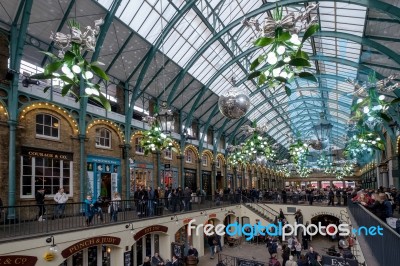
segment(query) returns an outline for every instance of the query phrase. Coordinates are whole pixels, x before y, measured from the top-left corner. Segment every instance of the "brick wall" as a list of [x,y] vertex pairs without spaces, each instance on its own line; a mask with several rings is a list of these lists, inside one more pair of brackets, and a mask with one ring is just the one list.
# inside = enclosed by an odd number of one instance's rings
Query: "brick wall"
[[[20,118],[17,130],[17,152],[16,165],[17,163],[16,172],[16,192],[17,203],[22,202],[25,204],[33,203],[35,199],[22,199],[18,202],[20,195],[20,185],[21,147],[24,146],[56,151],[73,153],[73,188],[74,194],[70,201],[79,201],[79,167],[80,169],[79,163],[80,159],[79,152],[79,141],[77,138],[73,128],[68,119],[68,117],[61,112],[57,112],[51,109],[43,108],[37,108],[24,114],[24,118]],[[52,115],[59,118],[60,136],[59,140],[53,140],[42,138],[36,136],[36,114],[44,113]]]

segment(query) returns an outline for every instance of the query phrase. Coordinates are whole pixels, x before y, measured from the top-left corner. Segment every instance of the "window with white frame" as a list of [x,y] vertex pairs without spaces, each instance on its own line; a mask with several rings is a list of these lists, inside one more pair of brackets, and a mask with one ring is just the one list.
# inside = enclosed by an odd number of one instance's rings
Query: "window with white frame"
[[170,148],[168,148],[164,150],[164,159],[172,160],[172,149]]
[[136,137],[135,140],[135,152],[138,154],[144,154],[144,150],[140,143],[142,139],[141,137]]
[[202,165],[204,166],[208,166],[208,156],[207,155],[203,155],[202,158]]
[[68,195],[72,195],[72,171],[73,173],[72,161],[38,157],[21,156],[21,198],[31,198],[35,196],[35,192],[40,188],[45,188],[46,194],[55,195],[60,187],[63,187],[65,191]]
[[192,163],[193,161],[193,151],[189,149],[187,149],[185,153],[185,159],[187,163]]
[[111,148],[111,131],[103,127],[101,128],[97,128],[96,131],[96,147],[99,148]]
[[56,117],[52,115],[42,113],[44,114],[37,114],[36,117],[36,136],[38,137],[42,137],[52,139],[59,139],[60,137],[60,120]]

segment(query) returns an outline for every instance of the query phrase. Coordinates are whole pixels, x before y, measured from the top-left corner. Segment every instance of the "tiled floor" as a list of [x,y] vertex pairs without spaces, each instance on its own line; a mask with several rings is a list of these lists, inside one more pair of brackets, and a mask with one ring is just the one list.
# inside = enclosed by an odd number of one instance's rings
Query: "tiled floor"
[[[254,260],[262,262],[268,262],[269,254],[265,244],[254,244],[244,243],[237,247],[224,247],[221,253],[226,255],[244,258],[245,259]],[[337,251],[337,242],[331,242],[326,237],[318,236],[312,240],[310,244],[318,253],[322,255],[326,255],[328,248],[334,245]],[[214,259],[210,259],[210,251],[207,247],[205,256],[201,257],[198,266],[213,266],[217,265],[218,261],[218,256],[216,255]],[[281,251],[278,251],[278,260],[282,263]],[[308,251],[302,251],[302,254],[304,254]]]

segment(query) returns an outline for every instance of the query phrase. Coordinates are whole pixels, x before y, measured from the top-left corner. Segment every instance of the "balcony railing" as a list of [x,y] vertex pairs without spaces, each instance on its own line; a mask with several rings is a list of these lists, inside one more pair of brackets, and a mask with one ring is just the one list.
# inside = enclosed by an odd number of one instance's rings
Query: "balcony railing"
[[[39,221],[39,212],[42,205],[8,206],[0,207],[0,243],[23,238],[28,236],[33,237],[40,235],[67,231],[82,230],[82,228],[87,228],[85,212],[87,205],[83,202],[78,203],[66,203],[65,208],[60,217],[57,212],[57,204],[44,204],[45,212],[42,216],[43,220]],[[238,204],[234,201],[229,200],[219,199],[213,196],[193,196],[190,198],[162,198],[155,200],[123,200],[119,202],[119,210],[115,222],[111,222],[111,215],[108,211],[108,206],[113,202],[98,202],[91,210],[93,217],[92,221],[88,228],[104,226],[108,224],[130,222],[141,219],[150,219],[165,216],[169,216],[183,212],[192,212]]]
[[385,223],[365,208],[359,204],[350,202],[348,206],[351,213],[359,227],[363,226],[367,228],[375,227],[379,225],[383,228],[383,236],[379,235],[376,231],[376,235],[368,235],[364,234],[364,237],[372,253],[371,255],[375,258],[379,265],[398,265],[400,260],[400,254],[399,250],[400,242],[400,235]]

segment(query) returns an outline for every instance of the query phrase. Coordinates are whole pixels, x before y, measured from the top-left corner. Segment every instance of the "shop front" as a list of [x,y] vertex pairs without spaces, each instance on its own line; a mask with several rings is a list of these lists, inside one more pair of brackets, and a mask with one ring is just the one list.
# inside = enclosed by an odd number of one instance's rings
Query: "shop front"
[[167,232],[168,232],[168,227],[160,225],[154,225],[142,229],[134,234],[133,238],[134,238],[135,243],[132,245],[131,252],[133,260],[132,266],[137,266],[142,265],[145,261],[146,257],[151,258],[155,253],[159,253],[160,257],[165,261],[166,259],[170,259],[168,255],[164,251],[161,247],[162,247],[162,243],[169,243]]
[[61,256],[66,260],[59,266],[73,266],[77,265],[88,266],[92,266],[98,265],[109,266],[114,265],[112,255],[113,250],[117,248],[121,241],[121,239],[116,237],[108,236],[96,236],[96,237],[85,239],[70,246],[61,251]]
[[154,166],[151,164],[136,162],[138,163],[131,163],[130,166],[130,196],[133,197],[136,189],[142,186],[145,187],[149,186],[153,187],[154,170]]
[[178,186],[178,168],[172,167],[166,168],[165,165],[162,165],[161,168],[161,180],[162,188],[168,187],[169,188],[177,188]]
[[184,171],[184,185],[185,187],[189,187],[193,192],[197,190],[197,179],[196,170],[190,169],[185,168]]
[[206,195],[212,195],[211,171],[202,171],[202,188]]
[[44,188],[47,195],[55,195],[58,191],[60,187],[63,187],[65,192],[68,196],[72,197],[73,193],[72,189],[73,187],[73,155],[72,153],[29,147],[21,147],[21,165],[22,163],[21,172],[21,198],[34,198],[36,191],[40,188]]
[[112,193],[121,191],[121,176],[120,178],[121,164],[120,159],[107,157],[103,157],[88,155],[87,160],[87,192],[93,195],[94,199],[100,196],[104,199],[111,199]]
[[216,185],[217,183],[216,188],[219,189],[224,189],[223,178],[222,173],[221,171],[217,171],[216,178]]
[[233,182],[232,184],[233,180],[233,175],[229,173],[228,172],[226,180],[227,188],[233,189]]

